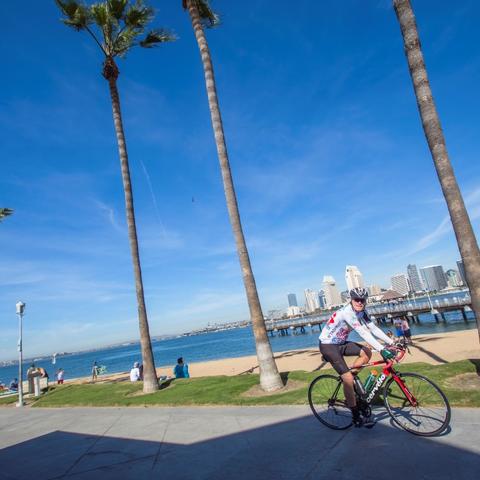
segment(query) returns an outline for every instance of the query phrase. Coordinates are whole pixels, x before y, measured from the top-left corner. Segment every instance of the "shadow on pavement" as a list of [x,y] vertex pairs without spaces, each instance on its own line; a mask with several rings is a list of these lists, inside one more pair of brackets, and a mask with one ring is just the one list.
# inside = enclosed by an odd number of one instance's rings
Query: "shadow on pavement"
[[[132,409],[113,421],[107,430],[109,435],[87,433],[95,427],[82,426],[83,433],[56,430],[0,450],[1,480],[44,479],[146,479],[156,478],[164,480],[199,479],[219,480],[252,479],[272,480],[291,479],[409,479],[462,480],[477,478],[480,456],[468,450],[468,438],[464,437],[465,449],[450,445],[447,437],[431,439],[414,436],[391,426],[385,422],[372,429],[329,430],[309,415],[277,422],[267,409],[235,415],[216,416],[208,409],[200,410],[198,415],[174,415],[167,421],[168,414],[162,414],[165,421],[159,422],[156,409]],[[130,428],[122,423],[122,418],[138,416],[142,428]]]

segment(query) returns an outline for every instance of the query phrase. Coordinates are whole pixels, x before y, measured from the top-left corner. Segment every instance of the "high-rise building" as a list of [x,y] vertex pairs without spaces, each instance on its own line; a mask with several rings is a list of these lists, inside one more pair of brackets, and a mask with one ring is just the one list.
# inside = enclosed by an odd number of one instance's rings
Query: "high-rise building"
[[307,313],[313,313],[315,310],[320,308],[319,296],[317,291],[307,289],[304,291],[305,295],[305,309]]
[[414,264],[409,264],[407,267],[407,272],[410,284],[410,287],[413,292],[418,292],[423,290],[424,289],[419,275],[418,273],[417,266]]
[[460,260],[456,262],[457,264],[459,275],[460,273],[461,280],[465,286],[466,284],[467,286],[465,271],[463,261]]
[[420,268],[420,272],[425,286],[427,290],[432,291],[438,291],[448,287],[443,268],[441,265],[434,265]]
[[357,266],[347,265],[345,272],[345,277],[348,290],[358,287],[364,287],[363,277]]
[[287,295],[288,299],[288,305],[289,307],[294,306],[298,306],[296,294],[292,293],[290,293]]
[[326,307],[325,294],[323,290],[320,290],[318,294],[319,300],[320,308],[323,309]]
[[323,279],[322,289],[323,289],[325,297],[326,307],[329,308],[333,306],[341,305],[342,303],[340,293],[336,285],[335,279],[331,276],[326,275]]
[[403,274],[398,274],[391,277],[391,282],[392,290],[393,290],[399,293],[404,296],[408,294],[410,290],[409,280],[408,279],[407,275]]
[[460,275],[457,271],[453,269],[450,269],[445,272],[447,282],[450,287],[458,287],[462,286],[462,281]]

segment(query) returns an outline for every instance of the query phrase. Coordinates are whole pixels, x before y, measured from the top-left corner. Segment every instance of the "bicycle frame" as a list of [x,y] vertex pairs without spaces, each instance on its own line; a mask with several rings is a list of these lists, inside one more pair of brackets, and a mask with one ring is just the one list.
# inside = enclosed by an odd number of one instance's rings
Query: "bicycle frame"
[[[381,365],[385,365],[382,370],[382,374],[377,378],[373,387],[364,397],[357,393],[360,398],[369,405],[370,405],[377,395],[378,392],[384,384],[388,377],[391,376],[398,385],[412,406],[417,407],[417,401],[412,393],[410,392],[401,378],[397,373],[393,367],[394,362],[399,363],[405,354],[405,350],[400,350],[400,354],[394,359],[386,361],[386,359],[368,363],[359,367],[351,368],[350,371],[357,370],[355,371],[361,370],[364,368]],[[334,396],[335,398],[337,393],[336,391]]]

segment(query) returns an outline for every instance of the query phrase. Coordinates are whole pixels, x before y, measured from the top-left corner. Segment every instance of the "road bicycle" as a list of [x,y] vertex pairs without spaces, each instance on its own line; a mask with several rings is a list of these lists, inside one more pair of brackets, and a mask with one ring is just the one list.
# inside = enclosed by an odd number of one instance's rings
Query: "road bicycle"
[[[451,415],[450,405],[445,395],[437,385],[426,377],[415,373],[399,372],[392,366],[395,362],[399,363],[405,355],[407,348],[404,342],[393,347],[395,358],[391,360],[382,360],[369,363],[361,367],[349,370],[354,374],[354,388],[358,406],[364,418],[369,419],[372,414],[372,405],[379,395],[382,388],[383,403],[389,415],[396,424],[405,430],[416,435],[428,437],[441,434],[449,426]],[[343,430],[353,426],[351,410],[346,405],[341,376],[325,374],[317,377],[311,382],[308,392],[308,400],[313,413],[320,422],[332,429]],[[384,365],[381,373],[371,381],[371,385],[364,385],[356,374],[363,369],[377,365]]]

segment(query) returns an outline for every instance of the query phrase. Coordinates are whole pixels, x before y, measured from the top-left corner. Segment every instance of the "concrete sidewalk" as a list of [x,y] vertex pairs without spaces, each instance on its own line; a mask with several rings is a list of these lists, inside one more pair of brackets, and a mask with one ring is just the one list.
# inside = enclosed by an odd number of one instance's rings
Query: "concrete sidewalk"
[[416,437],[393,426],[385,415],[373,430],[355,429],[339,432],[325,428],[312,416],[308,407],[207,407],[203,408],[102,408],[26,409],[0,408],[0,480],[69,478],[76,479],[142,479],[159,478],[163,480],[202,479],[222,480],[247,479],[277,480],[286,479],[379,479],[383,480],[452,479],[457,480],[478,478],[480,470],[480,409],[454,409],[450,432],[433,439]]

